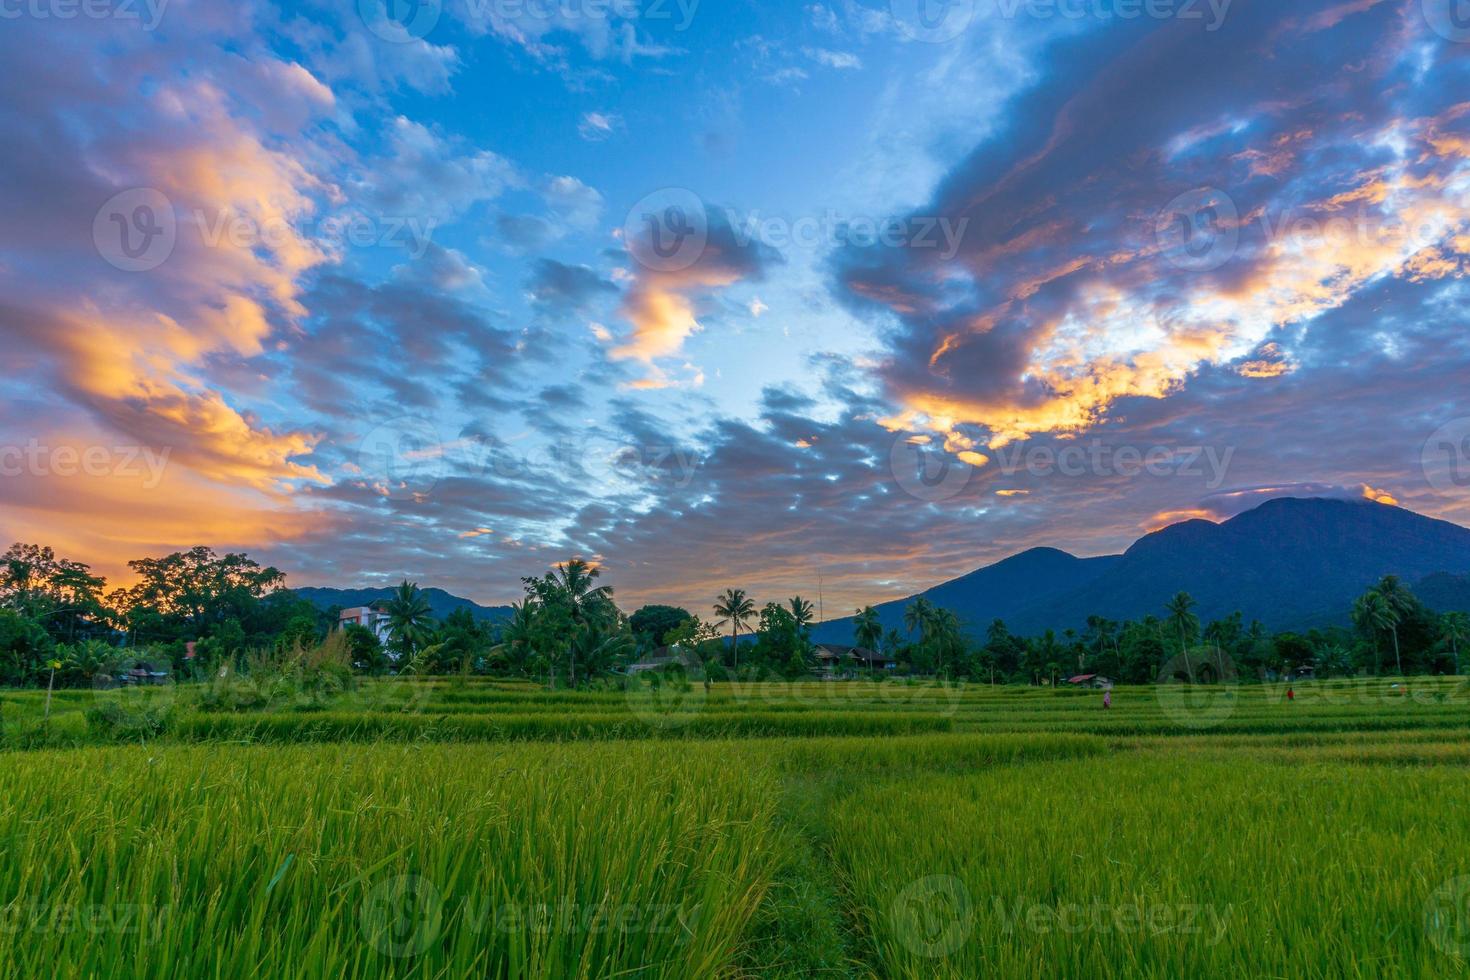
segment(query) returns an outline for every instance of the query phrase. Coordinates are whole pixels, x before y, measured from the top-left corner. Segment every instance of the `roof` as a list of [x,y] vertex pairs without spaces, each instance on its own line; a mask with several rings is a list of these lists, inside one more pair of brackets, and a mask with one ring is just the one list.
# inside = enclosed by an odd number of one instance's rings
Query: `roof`
[[866,648],[833,644],[816,644],[816,659],[822,660],[848,657],[868,662],[886,662],[892,658]]
[[1067,680],[1067,683],[1081,683],[1092,680],[1097,678],[1098,675],[1092,674],[1086,674],[1072,677]]

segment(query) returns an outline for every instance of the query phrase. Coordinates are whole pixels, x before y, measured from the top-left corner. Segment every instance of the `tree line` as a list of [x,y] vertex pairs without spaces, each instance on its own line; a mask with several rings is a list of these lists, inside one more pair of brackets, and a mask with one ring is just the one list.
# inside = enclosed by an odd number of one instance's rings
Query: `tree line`
[[[1074,674],[1101,674],[1123,683],[1277,676],[1310,669],[1318,675],[1456,673],[1470,622],[1464,612],[1434,613],[1393,575],[1368,588],[1352,609],[1352,626],[1274,633],[1239,614],[1202,624],[1188,593],[1177,594],[1154,616],[1120,622],[1093,615],[1084,627],[1020,637],[996,619],[979,639],[955,613],[919,596],[905,608],[901,628],[886,628],[872,606],[856,611],[852,643],[882,655],[896,673],[996,683],[1055,684]],[[810,676],[818,662],[813,603],[799,596],[759,606],[739,587],[715,597],[705,617],[675,606],[649,604],[625,616],[596,566],[575,557],[538,577],[523,578],[523,595],[503,622],[478,619],[466,608],[437,619],[418,585],[405,581],[377,606],[385,618],[384,636],[356,624],[341,630],[352,668],[363,673],[494,674],[537,678],[554,687],[605,683],[636,663],[695,674],[707,680]],[[207,547],[129,562],[135,584],[108,591],[104,577],[37,544],[14,544],[0,558],[0,685],[91,685],[142,660],[183,680],[261,651],[288,651],[321,643],[337,628],[339,608],[322,609],[285,587],[285,574],[241,554],[218,555]],[[850,662],[841,671],[863,673]]]

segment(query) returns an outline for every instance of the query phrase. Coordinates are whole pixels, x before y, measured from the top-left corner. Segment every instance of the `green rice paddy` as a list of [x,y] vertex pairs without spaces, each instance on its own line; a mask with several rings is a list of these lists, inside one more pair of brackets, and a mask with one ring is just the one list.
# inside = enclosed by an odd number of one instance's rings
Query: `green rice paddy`
[[279,692],[232,703],[190,686],[139,691],[57,692],[46,715],[44,691],[0,696],[0,977],[278,977],[1452,977],[1470,971],[1470,692],[1456,679],[1317,683],[1225,689],[1119,688],[1105,709],[1099,693],[866,681],[550,692],[527,684],[465,680],[381,680],[349,692]]

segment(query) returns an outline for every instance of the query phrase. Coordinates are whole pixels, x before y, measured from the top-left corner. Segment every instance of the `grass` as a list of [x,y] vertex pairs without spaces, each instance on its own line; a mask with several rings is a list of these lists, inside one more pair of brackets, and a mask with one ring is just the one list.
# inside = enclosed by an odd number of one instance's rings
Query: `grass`
[[1119,689],[1106,711],[1098,694],[888,682],[809,683],[550,693],[529,684],[461,679],[375,682],[326,698],[279,692],[234,711],[188,687],[128,692],[56,692],[48,721],[36,691],[0,697],[0,976],[585,977],[1454,976],[1470,970],[1470,714],[1458,679],[1298,685],[1294,702],[1270,686],[1211,691]]

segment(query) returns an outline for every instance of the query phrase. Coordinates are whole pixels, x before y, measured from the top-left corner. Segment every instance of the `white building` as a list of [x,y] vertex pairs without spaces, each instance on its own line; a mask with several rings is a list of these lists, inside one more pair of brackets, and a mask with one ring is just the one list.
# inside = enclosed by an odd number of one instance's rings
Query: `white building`
[[345,608],[339,614],[339,628],[344,628],[349,625],[359,625],[374,632],[380,641],[386,643],[389,637],[389,616],[380,609],[369,606]]

